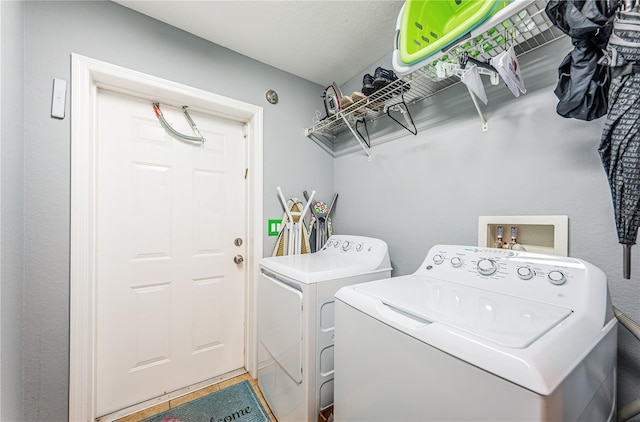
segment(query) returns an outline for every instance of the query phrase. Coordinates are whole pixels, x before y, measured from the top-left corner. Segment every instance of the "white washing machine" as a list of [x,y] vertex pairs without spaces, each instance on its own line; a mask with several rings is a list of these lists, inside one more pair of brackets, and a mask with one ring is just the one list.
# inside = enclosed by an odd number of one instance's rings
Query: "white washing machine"
[[264,258],[260,263],[258,323],[259,349],[258,382],[265,399],[279,422],[295,422],[316,421],[319,412],[333,404],[334,352],[334,296],[337,290],[348,285],[390,277],[391,268],[387,244],[382,240],[359,236],[335,235],[330,237],[321,250],[311,254],[296,255]]
[[615,420],[616,384],[617,320],[613,315],[605,273],[587,262],[577,259],[490,248],[439,245],[432,248],[415,274],[346,287],[336,293],[335,380],[335,421],[342,421],[605,421]]

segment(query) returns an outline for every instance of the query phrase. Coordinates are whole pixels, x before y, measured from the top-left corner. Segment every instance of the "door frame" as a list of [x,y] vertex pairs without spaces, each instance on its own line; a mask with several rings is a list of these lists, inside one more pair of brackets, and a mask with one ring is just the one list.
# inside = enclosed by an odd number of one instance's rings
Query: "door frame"
[[71,222],[70,245],[70,348],[69,421],[94,421],[96,396],[96,256],[95,252],[96,232],[96,201],[97,101],[98,89],[102,88],[164,103],[180,105],[188,104],[192,109],[245,123],[247,143],[247,239],[245,313],[245,367],[252,377],[257,378],[257,294],[258,264],[263,255],[262,227],[263,213],[263,108],[258,106],[76,54],[71,54]]

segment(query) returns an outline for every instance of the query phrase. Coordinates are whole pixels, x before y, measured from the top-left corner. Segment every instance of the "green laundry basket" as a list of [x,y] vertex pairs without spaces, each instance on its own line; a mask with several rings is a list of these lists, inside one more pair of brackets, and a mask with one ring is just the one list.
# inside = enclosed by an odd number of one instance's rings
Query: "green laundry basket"
[[419,62],[440,51],[472,30],[511,2],[511,0],[406,0],[404,7],[398,41],[399,57],[402,63],[409,65]]

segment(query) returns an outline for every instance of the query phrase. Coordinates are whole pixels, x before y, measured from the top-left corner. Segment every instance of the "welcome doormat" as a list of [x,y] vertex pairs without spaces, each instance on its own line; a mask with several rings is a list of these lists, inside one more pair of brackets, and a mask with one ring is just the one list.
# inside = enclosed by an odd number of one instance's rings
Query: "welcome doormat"
[[144,419],[140,422],[269,422],[269,417],[248,381],[244,381],[212,393],[149,418]]

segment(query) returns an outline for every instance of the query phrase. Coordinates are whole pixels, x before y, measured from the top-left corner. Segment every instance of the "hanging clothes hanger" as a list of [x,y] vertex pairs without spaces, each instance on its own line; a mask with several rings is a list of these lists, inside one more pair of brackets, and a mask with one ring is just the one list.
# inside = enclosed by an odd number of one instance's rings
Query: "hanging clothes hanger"
[[[371,147],[370,142],[370,138],[369,136],[365,118],[361,118],[361,119],[356,120],[356,124],[355,126],[356,132],[360,137],[367,147],[369,148]],[[359,127],[361,123],[364,127],[366,136],[366,140]]]
[[[415,125],[404,98],[404,91],[401,95],[401,101],[395,104],[391,105],[385,107],[385,111],[388,116],[402,127],[414,135],[417,135],[417,128]],[[404,118],[406,124],[403,123],[393,115],[391,114],[392,110],[394,112],[400,112]]]

